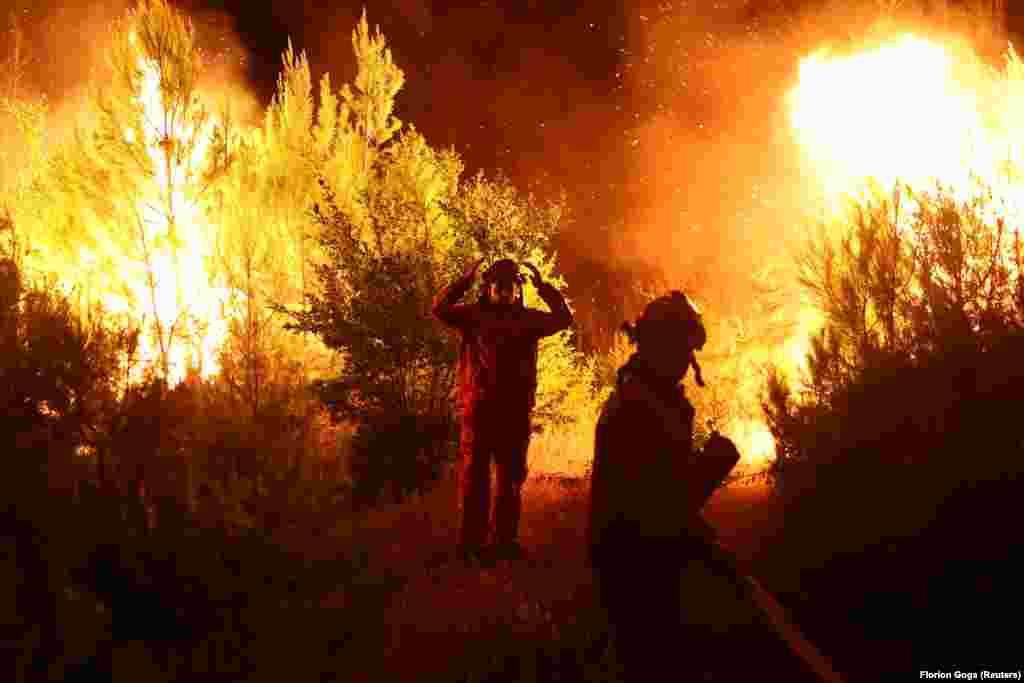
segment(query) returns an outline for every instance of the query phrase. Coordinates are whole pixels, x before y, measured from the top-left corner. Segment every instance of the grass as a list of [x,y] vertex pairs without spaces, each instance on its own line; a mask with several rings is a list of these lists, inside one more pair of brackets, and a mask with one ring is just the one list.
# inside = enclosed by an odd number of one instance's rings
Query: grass
[[[151,590],[181,592],[180,583],[197,579],[204,595],[232,594],[231,604],[204,617],[205,635],[174,643],[134,638],[120,609],[85,591],[67,597],[58,607],[73,618],[62,623],[64,642],[76,645],[65,665],[92,648],[109,648],[109,662],[91,671],[80,669],[78,680],[172,681],[176,680],[313,681],[617,681],[616,660],[605,619],[595,599],[593,574],[586,563],[584,536],[589,481],[579,473],[572,454],[585,452],[588,428],[580,427],[575,433],[538,439],[531,450],[531,475],[524,487],[520,538],[529,555],[526,561],[472,569],[453,560],[457,523],[455,479],[448,475],[433,491],[344,518],[321,509],[302,524],[283,526],[273,533],[236,540],[172,541],[176,568]],[[693,567],[682,576],[687,585],[684,615],[691,635],[682,646],[707,655],[701,662],[689,655],[681,673],[719,672],[712,680],[736,680],[769,666],[788,680],[800,680],[800,671],[748,604],[738,599],[725,583]],[[736,486],[717,492],[705,509],[706,518],[719,529],[723,540],[743,557],[751,557],[772,517],[772,504],[765,488]],[[736,648],[749,654],[750,660],[730,655]]]
[[534,434],[530,441],[528,456],[529,470],[532,474],[556,478],[581,478],[587,476],[593,455],[594,435],[600,408],[600,404],[586,404],[577,412],[581,417],[574,422],[556,429],[550,429],[538,434]]
[[[370,555],[401,573],[401,585],[383,611],[383,620],[388,626],[383,651],[389,653],[374,669],[374,680],[507,681],[563,680],[568,681],[616,681],[615,649],[608,645],[606,620],[595,602],[593,575],[585,563],[584,544],[587,480],[540,475],[529,478],[525,486],[521,538],[530,555],[527,563],[501,563],[490,569],[471,569],[449,561],[456,531],[455,484],[449,479],[431,494],[369,513],[360,529]],[[685,615],[696,637],[720,639],[713,647],[724,648],[729,641],[742,648],[753,637],[763,655],[783,668],[794,666],[749,606],[737,598],[725,583],[696,567],[685,573],[690,598]],[[740,546],[756,542],[767,491],[747,487],[721,491],[707,506],[708,519],[723,530],[723,537],[742,555],[753,551]]]

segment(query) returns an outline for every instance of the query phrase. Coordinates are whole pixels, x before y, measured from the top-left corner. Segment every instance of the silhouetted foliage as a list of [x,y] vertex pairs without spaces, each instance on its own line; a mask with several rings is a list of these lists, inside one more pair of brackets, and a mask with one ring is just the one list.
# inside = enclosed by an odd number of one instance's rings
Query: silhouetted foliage
[[[826,590],[833,595],[828,614],[807,607],[807,619],[829,620],[835,638],[849,638],[844,650],[869,630],[879,637],[901,638],[919,662],[954,647],[962,662],[999,661],[1000,647],[1012,648],[994,628],[932,630],[935,624],[997,608],[988,596],[1010,604],[1021,598],[1016,579],[981,562],[1006,562],[1019,553],[1021,535],[999,523],[1014,511],[1023,472],[1018,407],[1024,388],[1024,315],[1020,243],[988,193],[960,200],[946,187],[931,191],[871,197],[856,204],[834,238],[821,239],[803,255],[804,279],[826,317],[825,327],[813,341],[807,374],[800,389],[776,372],[768,381],[763,407],[778,446],[773,475],[785,505],[785,525],[778,540],[764,555],[805,569],[778,581],[792,592]],[[996,585],[995,592],[977,597],[969,587],[982,578]],[[833,627],[836,614],[846,614],[855,634]],[[907,648],[893,657],[909,657]]]
[[3,611],[0,627],[19,636],[4,644],[4,658],[31,680],[61,679],[72,674],[110,676],[112,648],[129,641],[145,642],[167,656],[175,647],[190,652],[204,642],[235,649],[239,667],[254,658],[246,642],[261,637],[253,623],[267,624],[282,603],[303,602],[362,572],[347,557],[318,566],[315,572],[273,544],[267,536],[300,523],[311,527],[315,513],[348,511],[350,494],[338,476],[321,477],[306,457],[304,418],[294,414],[288,401],[265,400],[256,416],[234,404],[229,390],[193,379],[170,389],[160,378],[128,382],[138,332],[117,326],[99,310],[80,312],[53,284],[28,282],[10,248],[0,264],[0,437],[5,466],[0,485],[0,535],[12,542],[0,563]]

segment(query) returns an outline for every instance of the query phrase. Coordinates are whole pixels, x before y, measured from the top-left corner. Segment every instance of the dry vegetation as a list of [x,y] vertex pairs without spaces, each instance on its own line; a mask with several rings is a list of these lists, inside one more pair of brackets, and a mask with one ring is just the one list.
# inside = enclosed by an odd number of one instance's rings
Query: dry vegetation
[[[407,680],[411,675],[421,680],[566,681],[617,681],[614,648],[609,645],[605,620],[593,597],[593,577],[585,562],[583,536],[587,488],[586,480],[531,476],[524,488],[522,540],[530,555],[523,563],[500,563],[491,569],[467,568],[452,560],[456,521],[454,480],[448,479],[432,493],[369,512],[356,531],[345,523],[330,536],[346,538],[355,532],[374,561],[400,577],[380,617],[385,629],[357,636],[353,643],[356,652],[380,654],[380,659],[367,664],[374,680]],[[686,604],[682,606],[691,631],[690,652],[703,648],[704,659],[693,654],[678,664],[680,673],[712,676],[708,680],[734,680],[753,671],[749,663],[727,662],[725,653],[739,647],[793,681],[804,673],[748,603],[742,602],[727,585],[695,566],[681,577],[688,585]],[[751,555],[766,521],[767,489],[749,487],[721,490],[707,506],[707,517],[740,554]],[[311,557],[330,555],[331,538],[305,539]],[[323,605],[338,608],[346,603],[342,593],[327,596]]]
[[[531,444],[521,532],[528,560],[472,570],[452,560],[456,524],[451,397],[455,345],[427,317],[429,297],[479,253],[532,259],[560,286],[550,244],[564,207],[523,196],[505,179],[461,178],[461,160],[436,150],[390,115],[402,77],[379,35],[362,22],[353,36],[360,71],[353,88],[324,85],[316,108],[306,60],[288,51],[280,89],[262,127],[235,138],[226,124],[218,130],[202,179],[222,193],[215,221],[210,208],[171,200],[196,189],[151,172],[109,183],[126,158],[172,162],[172,130],[156,146],[117,127],[124,117],[146,117],[130,93],[111,91],[98,111],[105,123],[4,181],[0,296],[0,452],[10,455],[0,482],[0,536],[10,541],[0,561],[0,654],[17,663],[17,680],[270,680],[615,681],[615,659],[584,556],[584,518],[596,410],[630,351],[622,346],[584,357],[567,334],[549,340],[541,353],[540,431]],[[725,544],[749,560],[841,668],[870,680],[946,653],[999,663],[1013,643],[994,628],[947,629],[950,620],[980,609],[1012,609],[1019,597],[1020,534],[1014,527],[1020,473],[1019,400],[1024,298],[1021,246],[1002,221],[994,233],[981,208],[940,193],[918,204],[914,251],[887,203],[863,204],[852,223],[837,222],[838,246],[818,252],[820,306],[831,326],[811,347],[809,394],[801,396],[773,377],[763,404],[780,450],[770,481],[723,488],[704,510]],[[749,605],[698,566],[683,573],[688,640],[666,658],[672,678],[799,680],[805,674]],[[217,355],[204,337],[211,322],[171,306],[181,276],[156,266],[201,251],[175,231],[216,226],[224,238],[217,260],[235,312]],[[58,287],[25,280],[29,253],[86,284],[135,272],[136,308],[116,320],[90,305],[72,306]],[[759,378],[733,356],[707,371],[712,391],[691,394],[701,417],[753,420],[737,397]],[[18,118],[19,141],[41,154],[45,110],[4,99],[3,115]],[[180,40],[165,57],[193,69],[189,41],[164,2],[139,5]],[[121,31],[120,73],[130,82],[138,57],[132,32]],[[147,227],[138,218],[139,202],[167,205],[165,218]],[[83,243],[96,250],[97,270],[86,277],[77,270]],[[345,283],[320,297],[308,295],[316,275]],[[321,253],[302,236],[311,225],[319,229]],[[198,292],[217,290],[197,273],[191,273]],[[186,347],[208,367],[185,367]],[[185,87],[177,103],[189,111],[194,103]],[[724,350],[736,340],[713,331]],[[388,336],[367,321],[404,332]],[[292,335],[285,319],[311,335]]]

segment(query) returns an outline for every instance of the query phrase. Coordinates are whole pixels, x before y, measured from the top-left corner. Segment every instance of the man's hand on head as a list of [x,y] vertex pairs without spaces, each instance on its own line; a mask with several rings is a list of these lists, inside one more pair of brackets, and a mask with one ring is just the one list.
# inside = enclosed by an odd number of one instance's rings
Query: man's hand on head
[[465,272],[463,277],[468,280],[472,280],[475,278],[478,271],[485,259],[485,257],[481,257],[481,258],[471,264],[469,268]]
[[543,284],[544,284],[540,273],[536,267],[532,264],[524,261],[523,266],[524,266],[531,271],[530,279],[532,284],[535,288],[539,288]]

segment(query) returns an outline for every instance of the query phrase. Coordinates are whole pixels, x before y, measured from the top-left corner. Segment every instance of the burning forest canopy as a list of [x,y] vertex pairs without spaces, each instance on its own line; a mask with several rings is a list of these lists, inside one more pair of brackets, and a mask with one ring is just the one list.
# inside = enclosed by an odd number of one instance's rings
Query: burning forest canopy
[[[76,97],[50,104],[28,95],[17,78],[9,77],[3,102],[5,157],[1,190],[13,241],[29,272],[54,276],[84,305],[97,304],[141,327],[138,369],[153,368],[176,384],[190,374],[213,378],[221,372],[224,349],[246,339],[302,365],[307,377],[329,374],[336,357],[314,337],[288,334],[266,306],[273,302],[296,308],[310,289],[318,256],[309,238],[311,205],[320,197],[322,179],[357,214],[358,196],[377,180],[367,172],[371,157],[405,155],[404,170],[386,181],[404,185],[438,223],[438,255],[458,258],[460,243],[442,207],[474,182],[460,177],[465,166],[455,153],[439,151],[393,116],[404,78],[377,35],[361,25],[353,38],[356,50],[388,76],[373,81],[365,70],[339,89],[327,76],[317,85],[303,53],[287,51],[274,100],[260,116],[253,97],[227,62],[203,54],[186,18],[162,2],[148,2],[120,17],[95,66],[91,88]],[[1017,172],[1023,139],[1024,69],[1011,46],[994,65],[954,31],[899,24],[835,48],[816,46],[805,50],[784,96],[751,87],[745,101],[750,112],[778,111],[777,136],[758,149],[739,136],[734,144],[681,133],[670,113],[654,117],[637,132],[653,150],[634,165],[636,175],[654,177],[648,197],[632,197],[635,224],[652,227],[631,232],[611,258],[638,257],[657,266],[673,284],[682,281],[705,303],[712,343],[704,361],[712,390],[696,396],[701,410],[738,439],[750,462],[768,458],[774,444],[757,409],[766,362],[797,370],[822,316],[799,295],[790,248],[799,245],[808,223],[835,224],[845,210],[845,198],[862,193],[869,178],[886,192],[897,182],[923,190],[940,181],[965,197],[982,186],[1011,226],[1019,224],[1020,187]],[[756,167],[736,187],[753,177],[766,180],[752,191],[773,199],[742,219],[730,214],[747,199],[729,195],[730,173]],[[725,52],[712,77],[749,66],[760,53],[747,44]],[[693,178],[692,159],[703,154],[711,180]],[[547,274],[554,267],[554,256],[537,254]],[[658,40],[676,23],[647,30]],[[714,196],[701,191],[710,181],[724,188]],[[742,86],[758,76],[750,73],[736,76]]]

